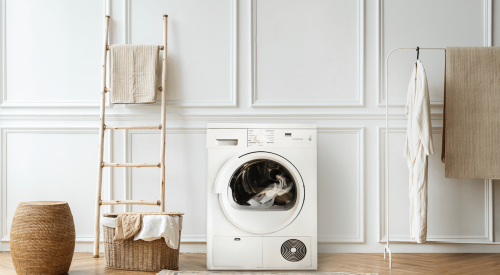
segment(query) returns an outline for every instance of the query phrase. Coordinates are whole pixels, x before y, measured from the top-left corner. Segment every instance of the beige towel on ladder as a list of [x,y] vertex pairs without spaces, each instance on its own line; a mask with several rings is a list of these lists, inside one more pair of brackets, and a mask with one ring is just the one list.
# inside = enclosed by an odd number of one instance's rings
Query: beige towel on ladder
[[441,158],[445,165],[445,177],[450,178],[493,179],[500,179],[500,47],[446,47],[445,90],[445,103],[443,125],[443,145]]
[[156,45],[111,45],[111,93],[112,103],[156,103],[156,91],[158,90],[159,60],[159,47]]

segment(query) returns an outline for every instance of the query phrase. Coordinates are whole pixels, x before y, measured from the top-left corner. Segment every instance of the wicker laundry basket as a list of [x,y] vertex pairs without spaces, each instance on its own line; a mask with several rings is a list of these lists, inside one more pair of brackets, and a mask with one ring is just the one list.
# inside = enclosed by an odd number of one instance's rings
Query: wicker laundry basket
[[[180,243],[178,249],[172,249],[166,245],[164,238],[152,241],[136,240],[135,242],[132,238],[122,241],[114,241],[115,229],[103,225],[103,237],[105,253],[105,263],[108,268],[124,270],[145,271],[159,271],[163,269],[174,269],[178,268]],[[132,213],[119,213],[122,214],[164,215],[181,216],[184,213],[174,212],[134,212]],[[103,215],[106,217],[117,217],[118,213],[109,213]],[[181,232],[179,232],[179,243],[180,237]]]
[[65,274],[69,271],[73,256],[75,245],[75,228],[72,214],[69,206],[67,202],[50,201],[33,201],[31,202],[22,202],[17,206],[12,222],[10,234],[10,246],[13,263],[17,274],[43,274],[52,275]]

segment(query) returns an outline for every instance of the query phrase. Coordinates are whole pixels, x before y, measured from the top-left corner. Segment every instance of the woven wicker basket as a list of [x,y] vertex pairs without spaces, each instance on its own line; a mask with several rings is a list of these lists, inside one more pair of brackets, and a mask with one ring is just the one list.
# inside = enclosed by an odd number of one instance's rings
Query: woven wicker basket
[[45,274],[49,275],[66,274],[69,270],[72,261],[75,244],[75,228],[72,214],[68,202],[42,201],[36,202],[21,202],[16,209],[11,226],[10,237],[10,246],[13,263],[17,274]]
[[[145,271],[159,271],[163,269],[174,269],[178,268],[179,256],[179,249],[172,249],[166,245],[164,238],[152,241],[146,241],[140,240],[134,241],[133,238],[123,241],[113,241],[115,233],[115,229],[103,225],[103,233],[105,253],[105,263],[108,268],[124,270]],[[184,213],[172,212],[135,212],[133,213],[119,213],[123,214],[164,215],[180,216]],[[117,217],[118,213],[109,213],[103,215],[106,217]]]

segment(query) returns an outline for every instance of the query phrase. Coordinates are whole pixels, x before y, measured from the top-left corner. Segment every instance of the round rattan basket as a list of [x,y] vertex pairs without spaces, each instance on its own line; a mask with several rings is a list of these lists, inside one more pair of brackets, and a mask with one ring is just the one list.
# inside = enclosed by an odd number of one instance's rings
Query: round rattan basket
[[[145,271],[159,271],[165,269],[174,269],[178,268],[179,258],[179,253],[180,243],[178,249],[172,249],[166,245],[164,238],[152,241],[136,240],[135,242],[132,238],[122,241],[114,241],[115,229],[103,225],[103,236],[105,255],[105,263],[108,268],[124,270]],[[172,212],[134,212],[132,213],[119,213],[123,214],[163,215],[182,216],[184,213]],[[109,213],[103,215],[106,217],[117,217],[118,213]],[[179,231],[179,239],[181,233]]]
[[72,214],[69,206],[67,202],[48,201],[40,201],[36,202],[21,202],[16,209],[13,219],[10,234],[10,244],[11,254],[15,269],[17,274],[49,274],[53,275],[66,274],[69,270],[72,261],[75,245],[75,228]]

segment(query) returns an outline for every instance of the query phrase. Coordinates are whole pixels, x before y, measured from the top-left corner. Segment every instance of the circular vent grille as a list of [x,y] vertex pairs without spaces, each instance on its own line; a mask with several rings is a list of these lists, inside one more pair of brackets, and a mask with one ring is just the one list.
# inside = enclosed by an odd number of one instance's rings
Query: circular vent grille
[[291,262],[297,262],[301,260],[306,256],[307,250],[305,244],[299,240],[295,239],[291,239],[284,242],[281,247],[281,253],[284,259],[285,259]]

